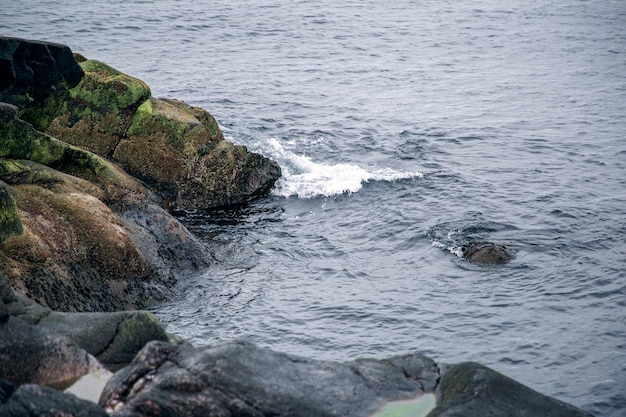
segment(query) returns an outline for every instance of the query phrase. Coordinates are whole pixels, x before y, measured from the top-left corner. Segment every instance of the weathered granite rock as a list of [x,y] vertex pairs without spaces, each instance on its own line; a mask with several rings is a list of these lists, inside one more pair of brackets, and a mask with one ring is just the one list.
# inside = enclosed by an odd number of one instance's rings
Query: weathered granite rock
[[514,257],[513,253],[504,245],[489,242],[479,241],[472,241],[463,245],[462,249],[463,255],[469,262],[479,264],[505,264],[510,262]]
[[36,130],[29,123],[13,118],[0,126],[0,180],[10,184],[23,232],[0,243],[0,270],[5,271],[14,288],[20,293],[50,308],[63,311],[105,311],[142,308],[154,301],[164,299],[181,273],[206,266],[208,257],[202,244],[179,222],[161,208],[159,199],[134,179],[111,163],[92,153],[62,142]]
[[100,403],[115,416],[146,416],[151,415],[176,416],[279,416],[367,416],[389,400],[412,398],[434,388],[439,375],[435,364],[429,359],[416,355],[398,357],[387,360],[360,360],[344,363],[317,361],[273,352],[245,342],[237,341],[204,348],[182,347],[160,342],[151,342],[140,352],[130,365],[114,375],[105,388]]
[[80,63],[86,75],[72,91],[60,114],[49,126],[47,133],[61,140],[90,150],[100,155],[111,158],[132,175],[142,180],[165,199],[167,207],[171,209],[187,209],[208,208],[241,203],[269,191],[280,176],[280,168],[276,163],[258,154],[251,153],[243,146],[226,141],[214,118],[206,111],[177,100],[149,98],[150,90],[144,83],[97,61],[89,60]]
[[51,312],[40,320],[38,325],[51,333],[67,336],[71,340],[96,358],[109,369],[116,370],[129,364],[146,343],[154,340],[167,341],[168,337],[161,325],[151,313],[144,311],[122,311],[124,312],[101,313],[69,313]]
[[0,37],[0,102],[12,103],[20,108],[20,118],[32,123],[39,130],[45,129],[53,118],[57,116],[61,106],[68,96],[70,88],[74,87],[83,77],[83,71],[75,60],[71,51],[67,46],[47,42],[33,41],[15,38]]
[[169,340],[170,338],[152,313],[144,311],[128,311],[109,313],[64,313],[52,311],[32,301],[14,294],[4,274],[0,272],[0,334],[0,377],[18,384],[34,383],[64,385],[95,370],[102,378],[108,374],[107,370],[116,370],[129,364],[133,358],[147,342],[154,340]]
[[65,337],[48,333],[37,326],[33,326],[11,315],[6,322],[0,324],[0,378],[5,379],[17,385],[32,383],[44,385],[56,384],[77,378],[87,373],[104,368],[97,360]]
[[496,416],[519,417],[535,416],[550,417],[591,417],[591,415],[575,407],[539,393],[485,366],[471,362],[453,365],[443,375],[438,392],[439,399],[436,407],[427,417],[473,417]]
[[29,417],[38,416],[61,417],[106,417],[107,413],[103,409],[92,402],[80,399],[70,394],[66,394],[53,389],[36,385],[24,385],[16,389],[14,386],[6,381],[0,380],[0,415],[4,417]]

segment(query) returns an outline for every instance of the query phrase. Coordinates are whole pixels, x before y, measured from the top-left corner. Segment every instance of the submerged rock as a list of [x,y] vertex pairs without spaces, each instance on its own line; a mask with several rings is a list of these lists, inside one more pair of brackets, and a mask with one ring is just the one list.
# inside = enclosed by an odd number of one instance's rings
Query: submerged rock
[[463,245],[462,250],[464,258],[473,263],[482,264],[505,264],[510,262],[514,257],[513,253],[504,245],[482,241],[472,241]]

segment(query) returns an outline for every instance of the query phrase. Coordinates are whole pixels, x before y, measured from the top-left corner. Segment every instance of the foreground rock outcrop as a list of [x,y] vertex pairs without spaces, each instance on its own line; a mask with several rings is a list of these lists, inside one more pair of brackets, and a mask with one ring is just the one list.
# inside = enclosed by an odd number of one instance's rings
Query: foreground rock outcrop
[[[99,403],[116,417],[163,416],[288,416],[292,417],[339,416],[371,416],[391,401],[417,398],[426,393],[437,392],[437,403],[428,417],[455,416],[523,416],[582,417],[590,415],[581,410],[539,393],[486,367],[471,363],[440,367],[430,359],[416,354],[393,357],[385,360],[366,359],[340,363],[313,360],[274,352],[242,341],[235,341],[199,348],[178,346],[157,342],[148,343],[128,367],[116,373],[106,386]],[[406,417],[414,414],[397,414]]]
[[162,326],[151,313],[144,311],[127,311],[112,313],[63,313],[52,311],[28,299],[16,295],[11,288],[4,274],[0,273],[0,378],[17,385],[32,383],[47,385],[63,385],[93,371],[116,370],[129,364],[133,358],[147,342],[155,340],[165,341],[169,339]]

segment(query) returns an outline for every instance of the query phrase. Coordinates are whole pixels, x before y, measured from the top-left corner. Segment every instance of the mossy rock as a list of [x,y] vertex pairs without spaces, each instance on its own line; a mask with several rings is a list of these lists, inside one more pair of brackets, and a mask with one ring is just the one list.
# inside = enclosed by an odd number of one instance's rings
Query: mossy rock
[[121,72],[101,62],[94,60],[87,60],[80,63],[85,75],[77,86],[69,91],[69,97],[61,110],[60,115],[52,121],[46,132],[61,140],[84,148],[103,156],[110,156],[114,151],[120,139],[124,134],[138,106],[151,96],[150,89],[144,82]]
[[19,212],[24,231],[21,235],[10,237],[0,245],[0,266],[18,292],[43,305],[57,310],[74,311],[109,311],[118,309],[144,307],[147,299],[160,291],[141,285],[152,277],[152,269],[124,229],[124,223],[103,203],[95,197],[77,190],[70,192],[57,192],[39,185],[22,184],[14,186],[17,192],[15,199]]
[[1,181],[0,182],[0,244],[8,238],[15,235],[20,235],[23,231],[22,225],[18,214],[16,205],[13,196],[13,192],[7,184]]
[[249,153],[245,146],[237,145],[225,140],[214,118],[205,111],[177,100],[164,100],[151,98],[140,106],[127,131],[127,137],[120,142],[113,156],[128,172],[144,181],[169,202],[169,208],[182,209],[208,208],[240,203],[269,189],[280,175],[280,170],[276,164],[260,155]]
[[216,134],[208,130],[203,123],[187,111],[191,107],[182,103],[157,99],[151,98],[143,103],[137,110],[127,132],[127,138],[120,142],[113,156],[129,173],[144,181],[169,201],[179,200],[180,189],[189,177],[202,153],[208,152],[223,141],[220,131]]
[[[59,172],[65,173],[99,185],[106,193],[108,202],[115,203],[122,199],[128,200],[130,196],[135,196],[135,200],[146,198],[146,190],[134,179],[107,160],[89,151],[70,145],[39,131],[35,130],[32,125],[15,117],[17,113],[15,109],[12,113],[10,106],[6,112],[0,114],[5,114],[4,123],[0,124],[0,178],[9,183],[63,183],[69,180],[65,177],[61,178]],[[33,163],[39,164],[52,168],[52,170],[45,170],[40,167],[33,170]],[[0,104],[1,110],[10,105]]]

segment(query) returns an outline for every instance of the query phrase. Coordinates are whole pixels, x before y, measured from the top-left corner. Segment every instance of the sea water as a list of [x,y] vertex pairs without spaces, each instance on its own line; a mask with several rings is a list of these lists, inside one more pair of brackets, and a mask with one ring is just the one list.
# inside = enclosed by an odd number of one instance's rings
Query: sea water
[[[140,1],[68,1],[0,0],[0,34],[58,42],[147,82],[155,97],[177,98],[207,109],[216,117],[227,137],[280,162],[284,175],[270,195],[242,207],[184,214],[182,220],[210,247],[213,267],[181,281],[175,299],[153,310],[168,329],[199,345],[240,337],[279,351],[335,361],[419,352],[445,363],[478,361],[545,393],[601,416],[626,415],[626,23],[626,2],[621,0],[437,1],[214,1],[168,0]],[[460,257],[460,246],[473,238],[507,244],[517,255],[509,265],[494,267],[471,265]]]

